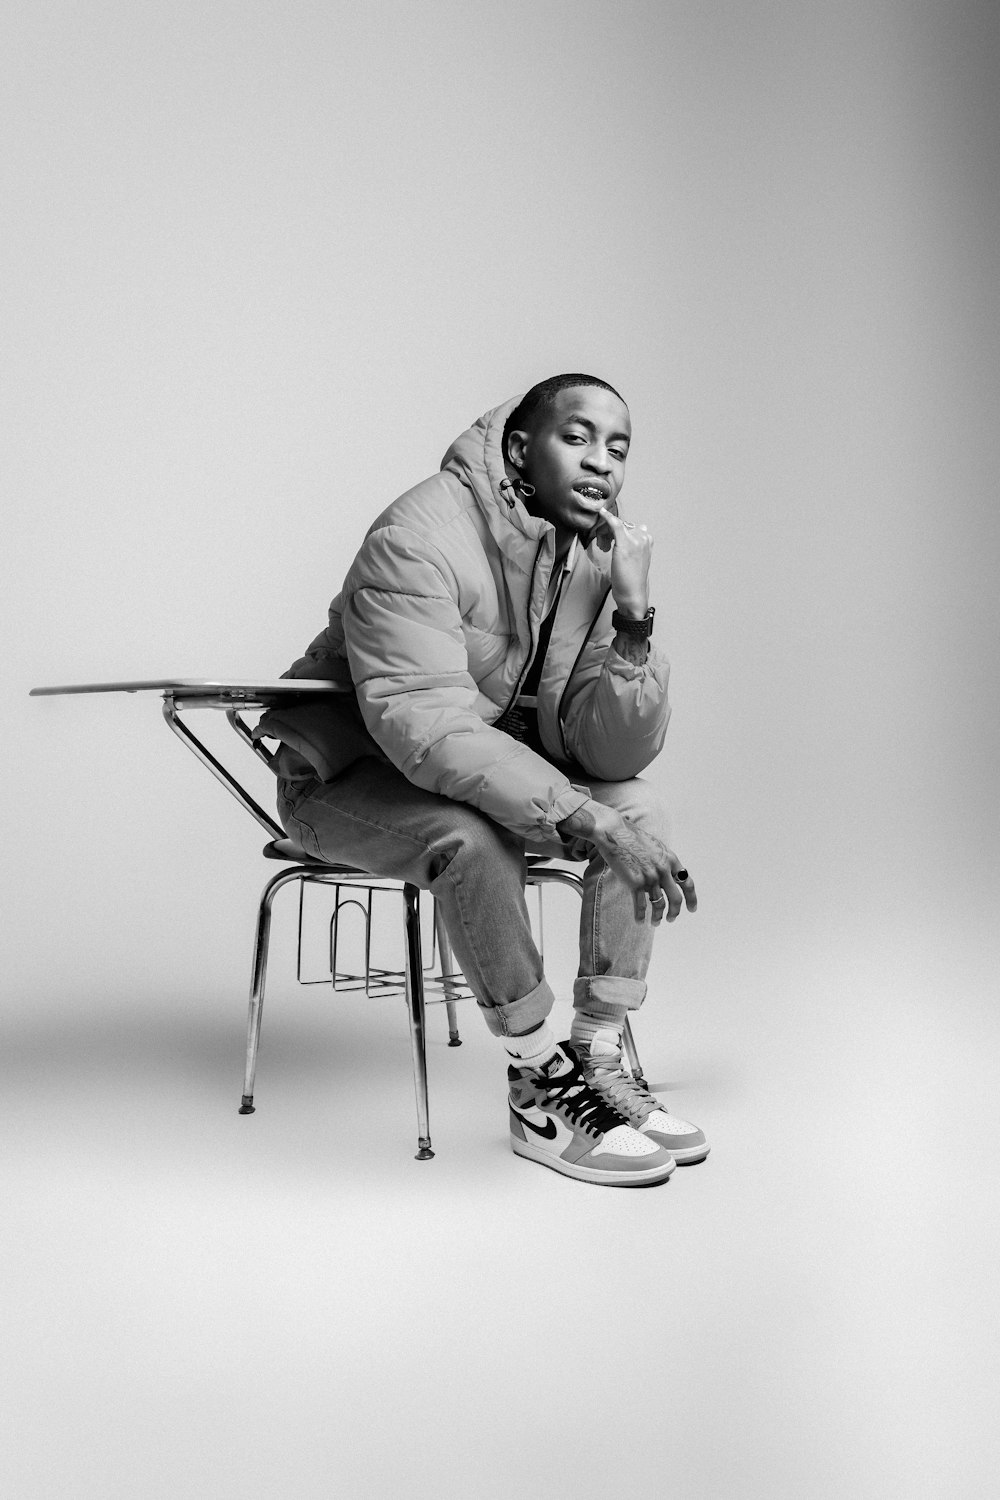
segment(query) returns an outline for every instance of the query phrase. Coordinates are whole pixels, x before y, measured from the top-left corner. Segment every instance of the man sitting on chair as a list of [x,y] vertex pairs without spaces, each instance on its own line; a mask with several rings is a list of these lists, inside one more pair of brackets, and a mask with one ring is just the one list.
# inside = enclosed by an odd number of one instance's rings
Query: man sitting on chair
[[[439,471],[397,499],[373,523],[329,612],[329,623],[286,676],[335,680],[343,698],[270,712],[259,729],[278,739],[279,813],[286,829],[310,854],[416,884],[436,897],[459,965],[507,1056],[513,1151],[579,1180],[625,1186],[663,1182],[677,1163],[701,1161],[709,1149],[701,1130],[675,1117],[622,1066],[622,1031],[627,1012],[640,1007],[655,927],[696,906],[695,885],[668,846],[662,805],[638,775],[660,752],[668,720],[667,663],[653,645],[648,583],[652,537],[617,513],[631,434],[629,410],[613,387],[589,375],[554,376],[482,417],[450,446]],[[554,1000],[531,931],[524,895],[525,852],[587,860],[570,1040],[558,1043],[547,1019]]]

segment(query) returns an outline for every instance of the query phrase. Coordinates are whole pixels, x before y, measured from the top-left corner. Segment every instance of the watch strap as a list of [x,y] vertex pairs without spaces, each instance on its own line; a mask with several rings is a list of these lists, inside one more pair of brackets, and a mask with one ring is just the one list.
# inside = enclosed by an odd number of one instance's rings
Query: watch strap
[[652,633],[655,608],[651,606],[644,617],[640,619],[632,619],[622,616],[617,608],[612,612],[612,626],[617,631],[637,639],[649,639]]

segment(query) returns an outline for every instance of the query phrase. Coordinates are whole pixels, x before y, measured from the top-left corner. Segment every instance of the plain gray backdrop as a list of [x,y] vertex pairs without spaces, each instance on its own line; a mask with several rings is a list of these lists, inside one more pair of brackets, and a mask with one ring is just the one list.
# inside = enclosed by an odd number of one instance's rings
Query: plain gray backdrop
[[[988,3],[622,3],[383,4],[42,2],[6,11],[2,26],[5,799],[5,1211],[10,1495],[124,1497],[498,1496],[535,1489],[574,1500],[636,1491],[696,1500],[980,1497],[995,1466],[996,1345],[997,477],[998,11]],[[636,435],[622,506],[653,530],[657,633],[673,662],[674,721],[652,776],[674,808],[674,843],[697,879],[702,908],[660,941],[638,1036],[649,1073],[715,1142],[710,1161],[651,1194],[602,1194],[515,1161],[506,1147],[502,1057],[469,1007],[462,1052],[445,1050],[437,1015],[430,1059],[436,1161],[417,1165],[402,1008],[326,1003],[274,975],[254,1119],[236,1116],[253,905],[264,874],[254,827],[165,732],[155,698],[27,699],[35,684],[153,676],[277,676],[311,639],[370,520],[484,410],[551,373],[576,368],[611,380],[629,400]],[[572,904],[551,911],[553,982],[563,996],[572,977]]]

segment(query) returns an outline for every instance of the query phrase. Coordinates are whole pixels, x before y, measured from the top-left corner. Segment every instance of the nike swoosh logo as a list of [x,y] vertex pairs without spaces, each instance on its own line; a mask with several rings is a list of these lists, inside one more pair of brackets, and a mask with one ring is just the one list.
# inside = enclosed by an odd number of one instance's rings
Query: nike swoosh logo
[[547,1118],[546,1123],[544,1127],[535,1124],[512,1106],[512,1112],[523,1125],[544,1139],[554,1140],[558,1133],[555,1121],[551,1117]]

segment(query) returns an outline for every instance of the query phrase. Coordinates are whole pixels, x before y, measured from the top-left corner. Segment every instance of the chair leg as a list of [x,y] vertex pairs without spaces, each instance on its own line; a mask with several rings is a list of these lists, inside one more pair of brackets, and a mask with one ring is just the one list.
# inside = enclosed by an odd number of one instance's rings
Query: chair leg
[[418,1145],[417,1160],[426,1160],[434,1157],[429,1130],[429,1111],[425,1037],[425,1013],[419,909],[419,890],[408,882],[404,887],[405,980],[410,1027],[418,1124]]
[[[436,900],[434,910],[434,926],[437,942],[442,976],[455,974],[455,962],[449,939]],[[445,1004],[448,1026],[450,1047],[462,1046],[462,1042],[458,1029],[457,1010],[455,1002],[446,999]]]
[[623,1027],[622,1038],[624,1047],[633,1076],[640,1085],[647,1086],[642,1072],[628,1016],[626,1016]]
[[298,870],[281,871],[267,883],[260,899],[255,940],[248,1021],[246,1063],[242,1098],[239,1114],[247,1115],[254,1112],[253,1093],[256,1063],[259,1044],[267,966],[272,906],[276,892],[283,885],[302,876]]

